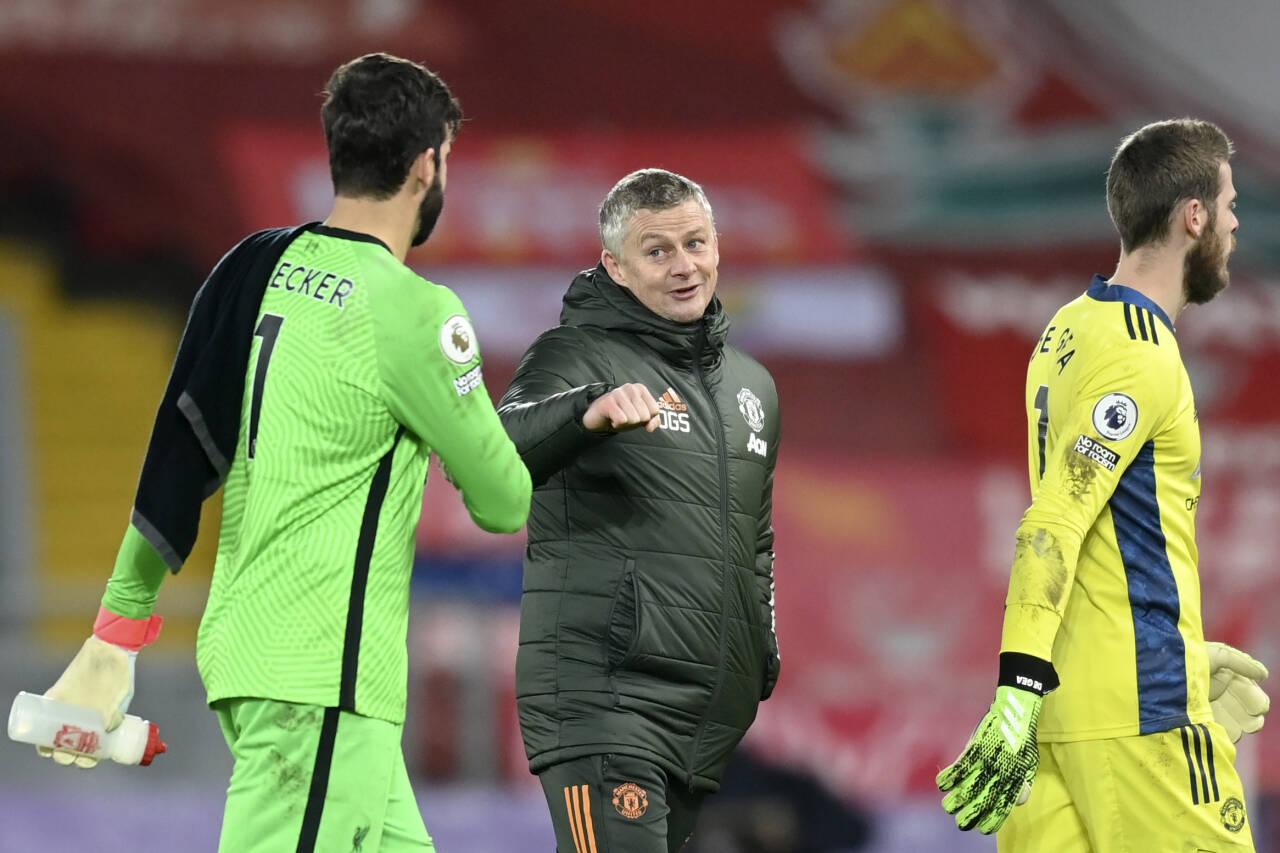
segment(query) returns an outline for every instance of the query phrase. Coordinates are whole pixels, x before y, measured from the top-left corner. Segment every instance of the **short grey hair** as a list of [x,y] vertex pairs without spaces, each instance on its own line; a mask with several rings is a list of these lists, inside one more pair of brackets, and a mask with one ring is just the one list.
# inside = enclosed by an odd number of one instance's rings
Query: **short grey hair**
[[640,210],[663,211],[680,205],[691,199],[697,200],[707,214],[714,230],[714,218],[710,204],[703,189],[699,184],[680,175],[663,169],[649,168],[635,171],[622,178],[606,195],[599,209],[599,224],[602,246],[615,255],[621,255],[624,230],[628,222]]

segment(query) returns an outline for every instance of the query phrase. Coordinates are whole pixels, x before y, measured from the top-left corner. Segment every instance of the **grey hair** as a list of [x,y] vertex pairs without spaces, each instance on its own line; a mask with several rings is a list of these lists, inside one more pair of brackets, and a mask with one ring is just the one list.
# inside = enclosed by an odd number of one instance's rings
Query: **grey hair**
[[698,184],[678,174],[663,169],[649,168],[635,171],[622,178],[606,195],[599,209],[599,226],[602,246],[615,255],[621,255],[623,234],[627,224],[639,210],[663,211],[678,206],[691,199],[696,199],[706,213],[714,228],[714,218],[710,204],[702,187]]

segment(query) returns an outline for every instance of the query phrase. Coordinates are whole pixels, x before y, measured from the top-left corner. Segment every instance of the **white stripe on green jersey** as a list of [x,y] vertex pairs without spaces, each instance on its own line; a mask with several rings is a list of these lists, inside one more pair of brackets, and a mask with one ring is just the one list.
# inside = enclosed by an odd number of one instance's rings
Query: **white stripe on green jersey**
[[406,694],[408,597],[416,528],[430,453],[438,453],[477,524],[490,531],[513,532],[525,522],[531,490],[528,472],[501,426],[480,376],[478,345],[460,300],[448,289],[423,280],[395,258],[382,243],[365,235],[317,226],[287,248],[265,291],[247,367],[239,443],[225,486],[222,526],[211,589],[198,637],[197,660],[210,700],[248,696],[342,708],[395,722],[403,721]]

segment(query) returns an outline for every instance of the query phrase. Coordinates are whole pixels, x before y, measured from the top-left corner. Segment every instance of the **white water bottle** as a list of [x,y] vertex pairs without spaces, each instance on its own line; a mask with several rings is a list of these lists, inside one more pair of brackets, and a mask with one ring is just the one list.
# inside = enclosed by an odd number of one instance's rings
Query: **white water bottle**
[[100,713],[93,709],[58,701],[42,695],[19,692],[13,702],[8,720],[8,736],[12,740],[102,759],[110,759],[119,763],[149,765],[155,756],[166,751],[168,746],[160,739],[157,725],[133,715],[125,715],[121,724],[110,732],[105,731]]

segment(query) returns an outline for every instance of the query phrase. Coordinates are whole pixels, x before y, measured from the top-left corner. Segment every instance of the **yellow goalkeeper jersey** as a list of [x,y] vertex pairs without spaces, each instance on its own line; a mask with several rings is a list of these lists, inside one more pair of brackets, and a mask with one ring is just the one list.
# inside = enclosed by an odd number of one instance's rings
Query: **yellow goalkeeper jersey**
[[1071,741],[1159,732],[1212,719],[1208,698],[1209,669],[1203,637],[1194,524],[1201,488],[1199,428],[1192,390],[1172,324],[1163,310],[1141,292],[1095,278],[1087,292],[1058,310],[1038,341],[1029,364],[1026,391],[1032,502],[1019,528],[1006,608],[1002,650],[1030,654],[1053,661],[1062,685],[1045,698],[1037,730],[1041,741]]

